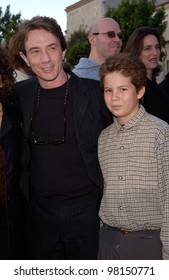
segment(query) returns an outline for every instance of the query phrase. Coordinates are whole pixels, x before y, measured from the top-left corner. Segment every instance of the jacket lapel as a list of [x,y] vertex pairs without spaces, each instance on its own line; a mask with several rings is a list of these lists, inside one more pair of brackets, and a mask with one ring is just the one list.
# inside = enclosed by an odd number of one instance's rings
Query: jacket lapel
[[37,83],[33,83],[27,90],[26,103],[25,101],[24,107],[23,105],[25,111],[23,115],[24,117],[25,133],[26,139],[29,135],[29,132],[31,120],[33,116],[35,108],[36,108],[36,103],[38,88],[38,81],[35,82]]
[[84,81],[80,79],[76,79],[76,77],[75,76],[74,83],[74,88],[73,92],[74,96],[74,113],[75,129],[77,137],[79,136],[79,134],[81,127],[83,118],[89,103],[89,95],[87,87],[84,85],[86,84],[82,82]]

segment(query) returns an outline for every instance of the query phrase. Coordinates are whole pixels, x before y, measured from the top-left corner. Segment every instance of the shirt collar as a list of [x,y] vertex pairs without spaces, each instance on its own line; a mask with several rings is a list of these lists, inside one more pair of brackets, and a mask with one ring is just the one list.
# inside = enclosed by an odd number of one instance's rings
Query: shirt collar
[[118,130],[122,130],[123,127],[123,130],[129,129],[136,125],[138,121],[139,122],[140,121],[145,113],[146,112],[144,107],[141,105],[139,109],[132,119],[128,121],[125,125],[120,125],[118,122],[116,117],[114,117],[114,124],[116,125],[117,129]]

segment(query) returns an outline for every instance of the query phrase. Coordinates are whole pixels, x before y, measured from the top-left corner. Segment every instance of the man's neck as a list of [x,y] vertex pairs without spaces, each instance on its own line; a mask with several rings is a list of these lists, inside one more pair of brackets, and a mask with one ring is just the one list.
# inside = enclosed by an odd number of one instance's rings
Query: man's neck
[[46,80],[40,77],[38,77],[39,83],[41,87],[47,89],[56,88],[64,84],[70,76],[71,75],[69,75],[62,70],[61,71],[53,80]]
[[90,53],[88,58],[90,58],[88,59],[100,65],[103,63],[104,63],[105,59],[106,58],[101,57],[98,55],[91,52]]

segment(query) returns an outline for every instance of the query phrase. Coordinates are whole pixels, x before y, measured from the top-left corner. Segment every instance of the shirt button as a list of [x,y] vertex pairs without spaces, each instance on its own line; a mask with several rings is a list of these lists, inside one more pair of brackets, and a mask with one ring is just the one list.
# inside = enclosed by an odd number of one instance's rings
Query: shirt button
[[124,146],[121,146],[120,149],[123,150],[124,148]]
[[116,244],[115,247],[117,249],[119,249],[120,245],[118,244]]
[[123,179],[123,176],[118,176],[118,179],[121,180]]
[[122,210],[125,208],[122,206],[120,206],[119,209]]

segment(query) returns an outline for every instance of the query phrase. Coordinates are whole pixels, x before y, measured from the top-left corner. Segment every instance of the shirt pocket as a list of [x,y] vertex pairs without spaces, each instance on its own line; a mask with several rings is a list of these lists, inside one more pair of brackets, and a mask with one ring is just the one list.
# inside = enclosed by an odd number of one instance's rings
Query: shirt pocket
[[134,186],[136,188],[158,188],[158,176],[157,169],[158,171],[157,164],[157,159],[153,151],[149,150],[150,151],[135,152],[137,151],[130,152],[130,154],[128,160],[128,165],[126,177],[127,184]]

